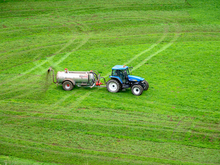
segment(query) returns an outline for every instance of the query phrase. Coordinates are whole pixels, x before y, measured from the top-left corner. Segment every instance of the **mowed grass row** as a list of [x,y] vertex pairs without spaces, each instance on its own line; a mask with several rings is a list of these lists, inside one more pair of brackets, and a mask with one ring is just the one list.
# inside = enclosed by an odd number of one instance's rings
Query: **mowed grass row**
[[[219,2],[212,0],[209,5],[205,5],[199,1],[156,0],[158,1],[128,1],[122,4],[118,1],[106,2],[98,2],[86,1],[82,4],[71,1],[51,1],[15,2],[1,3],[1,39],[0,43],[1,71],[0,77],[1,81],[0,91],[1,121],[2,128],[0,134],[1,154],[8,156],[0,159],[1,163],[16,164],[32,164],[31,160],[50,163],[71,164],[205,164],[219,164],[219,146],[220,142],[219,131],[219,46],[219,26],[218,13],[215,5]],[[145,77],[150,84],[149,90],[139,97],[134,97],[129,89],[116,94],[107,92],[106,88],[76,88],[71,92],[63,91],[61,86],[52,85],[51,75],[46,74],[47,69],[52,65],[56,71],[66,68],[73,70],[98,70],[103,76],[108,77],[112,66],[118,64],[125,64],[136,67],[132,74]],[[207,13],[200,12],[203,8]],[[205,15],[205,19],[199,18]]]

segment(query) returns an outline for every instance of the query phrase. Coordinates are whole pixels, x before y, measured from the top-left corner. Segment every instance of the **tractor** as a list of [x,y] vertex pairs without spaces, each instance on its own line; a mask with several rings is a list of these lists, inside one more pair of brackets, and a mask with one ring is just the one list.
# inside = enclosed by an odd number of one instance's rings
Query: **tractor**
[[138,96],[142,94],[144,90],[148,90],[149,86],[148,82],[143,78],[141,77],[131,75],[131,71],[133,68],[134,67],[129,67],[125,65],[117,65],[112,68],[112,74],[108,77],[111,79],[107,82],[106,86],[108,91],[111,92],[115,93],[123,89],[131,88],[131,90],[133,94]]

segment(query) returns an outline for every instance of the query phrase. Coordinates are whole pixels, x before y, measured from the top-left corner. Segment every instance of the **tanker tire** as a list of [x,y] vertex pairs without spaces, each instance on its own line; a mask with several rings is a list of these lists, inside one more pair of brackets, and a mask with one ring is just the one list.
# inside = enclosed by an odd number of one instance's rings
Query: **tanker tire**
[[135,85],[133,86],[132,86],[131,90],[134,95],[138,96],[142,94],[144,89],[143,88],[141,85]]
[[112,79],[108,81],[106,86],[108,91],[113,93],[117,93],[121,88],[121,86],[119,82],[116,80]]
[[148,90],[149,86],[149,83],[145,80],[144,79],[144,83],[145,85],[143,89],[146,90],[144,91]]
[[65,81],[65,83],[64,81],[62,85],[64,90],[68,91],[72,90],[74,86],[73,86],[72,82],[68,81]]

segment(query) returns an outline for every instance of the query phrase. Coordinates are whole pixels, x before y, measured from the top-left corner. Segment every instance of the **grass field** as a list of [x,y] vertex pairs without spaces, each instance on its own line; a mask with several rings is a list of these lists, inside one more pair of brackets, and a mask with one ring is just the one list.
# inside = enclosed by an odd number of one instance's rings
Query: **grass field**
[[[34,0],[0,0],[0,125],[0,164],[15,165],[33,164],[37,165],[74,164],[106,164],[220,164],[220,69],[220,0],[131,0],[119,1],[83,0],[79,1],[67,0],[60,1]],[[118,93],[109,93],[106,88],[75,88],[71,91],[65,91],[59,86],[52,84],[52,78],[45,73],[51,65],[57,72],[66,68],[70,70],[98,70],[107,80],[113,65],[123,65],[134,66],[133,75],[144,77],[150,84],[149,90],[144,92],[141,96],[134,96],[129,89]]]

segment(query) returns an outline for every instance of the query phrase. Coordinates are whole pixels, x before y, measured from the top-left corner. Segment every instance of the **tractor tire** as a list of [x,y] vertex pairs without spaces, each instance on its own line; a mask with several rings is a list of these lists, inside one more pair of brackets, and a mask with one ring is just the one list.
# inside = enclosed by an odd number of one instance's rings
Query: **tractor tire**
[[144,89],[143,88],[141,85],[135,85],[133,86],[132,86],[131,90],[134,95],[138,96],[142,94]]
[[73,86],[72,82],[68,81],[64,81],[62,85],[62,86],[64,90],[69,91],[73,89],[74,88],[74,84]]
[[108,91],[113,93],[117,93],[121,88],[121,85],[120,84],[117,80],[111,79],[107,82],[107,85],[106,86]]
[[148,90],[149,86],[149,83],[145,80],[144,79],[144,84],[145,84],[143,89],[146,90]]

